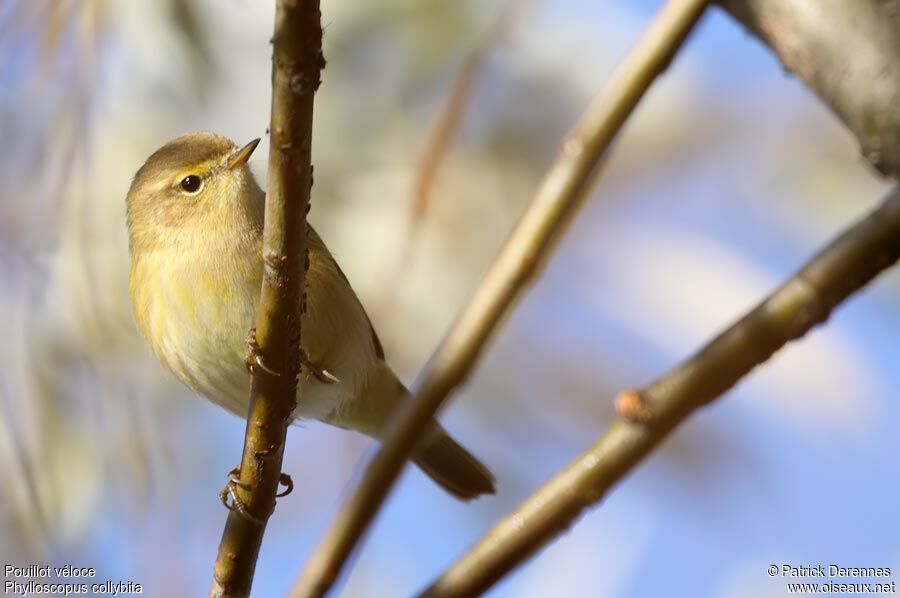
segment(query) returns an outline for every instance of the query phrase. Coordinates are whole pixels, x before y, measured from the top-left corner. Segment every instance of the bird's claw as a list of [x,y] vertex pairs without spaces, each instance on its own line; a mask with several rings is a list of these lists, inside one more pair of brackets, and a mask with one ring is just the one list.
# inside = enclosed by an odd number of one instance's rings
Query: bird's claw
[[310,368],[317,380],[323,383],[328,384],[333,384],[340,383],[340,379],[326,369]]
[[[249,485],[239,480],[239,468],[234,468],[228,475],[228,481],[226,485],[219,493],[219,497],[225,507],[231,511],[236,513],[248,520],[257,524],[262,525],[263,521],[252,515],[238,495],[237,488],[248,490]],[[229,504],[229,497],[232,499]]]
[[257,366],[262,370],[273,376],[280,376],[279,373],[267,366],[262,356],[261,350],[256,338],[256,328],[251,328],[248,332],[246,339],[246,343],[248,348],[248,353],[246,359],[246,366],[251,375],[256,373]]
[[[246,340],[248,351],[246,362],[247,367],[251,374],[255,374],[257,367],[271,375],[276,376],[280,376],[280,374],[268,366],[265,362],[262,356],[261,350],[256,338],[256,328],[251,328],[248,333]],[[311,360],[305,351],[301,350],[301,362],[302,366],[308,368],[315,378],[321,382],[327,384],[331,384],[340,383],[340,379],[324,367],[319,366]]]
[[285,489],[280,492],[276,494],[276,498],[284,497],[288,495],[292,492],[294,488],[294,484],[292,479],[289,474],[281,473],[279,479],[279,484],[285,486]]
[[309,357],[306,352],[301,350],[301,365],[308,368],[315,378],[319,381],[326,384],[331,384],[340,383],[340,379],[338,378],[328,370],[314,363]]

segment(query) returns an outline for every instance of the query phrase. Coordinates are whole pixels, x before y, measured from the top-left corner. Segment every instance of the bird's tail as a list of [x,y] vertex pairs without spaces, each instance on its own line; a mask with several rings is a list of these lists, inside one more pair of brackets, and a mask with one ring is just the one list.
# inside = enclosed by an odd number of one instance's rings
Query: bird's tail
[[493,494],[495,490],[495,480],[492,474],[480,461],[454,440],[435,422],[436,432],[432,433],[414,453],[412,459],[429,477],[446,491],[458,499],[467,501],[485,494]]
[[[460,500],[470,500],[484,494],[493,494],[495,490],[495,480],[492,474],[482,463],[448,435],[439,423],[433,420],[430,428],[412,455],[412,460],[436,483],[446,491]],[[372,376],[358,400],[340,412],[338,417],[329,417],[329,423],[359,431],[376,438],[380,437],[391,415],[397,407],[409,398],[409,392],[384,362],[378,364],[376,375]]]

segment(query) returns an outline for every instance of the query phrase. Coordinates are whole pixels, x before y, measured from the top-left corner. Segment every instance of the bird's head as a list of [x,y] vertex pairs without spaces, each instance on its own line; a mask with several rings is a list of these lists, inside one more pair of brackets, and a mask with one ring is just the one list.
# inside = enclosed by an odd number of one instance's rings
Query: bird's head
[[236,242],[244,235],[261,233],[264,195],[251,174],[247,162],[259,142],[258,138],[241,147],[224,136],[207,132],[185,134],[169,142],[153,153],[136,173],[127,196],[128,229],[132,255],[141,250],[165,248],[183,250],[186,244],[196,246],[217,239],[233,238]]

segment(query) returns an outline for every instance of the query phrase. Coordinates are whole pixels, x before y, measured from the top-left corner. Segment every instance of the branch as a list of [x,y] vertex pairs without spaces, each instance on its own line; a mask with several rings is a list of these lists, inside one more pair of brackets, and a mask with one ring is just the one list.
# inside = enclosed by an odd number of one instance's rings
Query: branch
[[900,8],[895,0],[720,0],[720,4],[734,17],[771,48],[787,69],[799,75],[805,82],[835,113],[858,138],[863,155],[881,173],[900,180],[900,49]]
[[875,211],[838,237],[777,291],[687,361],[643,389],[623,392],[615,401],[620,417],[602,438],[498,524],[422,594],[427,597],[466,596],[479,595],[570,526],[584,510],[599,500],[692,412],[718,397],[789,341],[801,337],[814,326],[824,322],[836,306],[900,258],[900,190],[895,190]]
[[463,383],[501,319],[538,271],[539,267],[552,251],[554,243],[589,191],[601,157],[650,85],[667,66],[707,5],[707,0],[670,0],[657,16],[626,61],[616,72],[605,90],[595,101],[577,128],[564,143],[559,158],[543,180],[529,207],[513,231],[476,292],[426,366],[414,388],[413,397],[392,419],[381,448],[367,468],[357,489],[338,514],[327,534],[313,554],[292,593],[294,597],[322,596],[330,589],[352,551],[376,514],[427,424],[451,392]]
[[273,511],[279,482],[287,427],[296,404],[297,379],[300,371],[300,324],[305,302],[306,238],[306,219],[312,182],[311,148],[313,101],[324,62],[321,51],[322,33],[318,0],[278,0],[275,17],[272,80],[271,141],[262,256],[264,267],[260,304],[256,322],[258,354],[277,375],[258,370],[251,376],[250,403],[242,459],[237,479],[227,487],[233,502],[223,533],[215,565],[211,596],[249,596],[256,561],[268,518]]

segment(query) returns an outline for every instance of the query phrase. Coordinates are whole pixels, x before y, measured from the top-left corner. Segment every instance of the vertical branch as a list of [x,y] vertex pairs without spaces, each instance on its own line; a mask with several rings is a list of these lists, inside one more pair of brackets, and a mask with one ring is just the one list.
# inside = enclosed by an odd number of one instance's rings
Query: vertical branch
[[796,274],[759,305],[690,358],[645,388],[623,392],[615,401],[620,416],[603,437],[501,521],[420,596],[431,598],[479,595],[553,539],[568,529],[583,511],[600,500],[690,414],[728,390],[788,342],[801,337],[815,326],[827,320],[833,309],[900,258],[900,191],[894,190],[875,211],[850,228],[815,256]]
[[322,596],[330,589],[360,538],[381,506],[423,430],[451,392],[463,383],[494,330],[547,258],[566,224],[587,195],[601,157],[651,84],[666,67],[707,6],[707,0],[669,0],[646,31],[638,44],[564,144],[559,158],[544,178],[529,207],[513,231],[482,282],[425,368],[414,388],[414,397],[394,416],[384,437],[384,444],[367,468],[357,489],[340,511],[326,535],[312,556],[293,591],[293,596]]
[[321,50],[322,33],[318,0],[277,0],[273,44],[271,138],[263,247],[264,274],[256,323],[256,348],[252,349],[276,375],[258,367],[251,378],[250,403],[241,466],[227,488],[233,502],[223,533],[215,565],[211,596],[249,596],[256,561],[268,518],[273,511],[279,482],[287,427],[296,404],[296,390],[301,361],[300,326],[305,301],[306,239],[306,219],[312,182],[311,149],[313,101],[324,62]]

